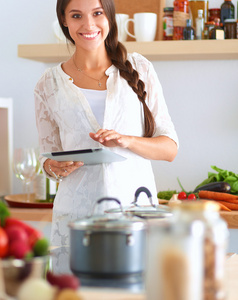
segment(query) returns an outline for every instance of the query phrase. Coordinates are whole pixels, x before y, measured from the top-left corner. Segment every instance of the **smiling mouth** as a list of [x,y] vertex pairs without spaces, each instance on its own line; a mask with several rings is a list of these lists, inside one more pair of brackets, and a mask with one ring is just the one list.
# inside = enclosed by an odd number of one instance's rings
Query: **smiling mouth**
[[80,35],[87,39],[93,39],[97,36],[99,35],[100,31],[92,33],[88,34],[90,33],[80,33]]

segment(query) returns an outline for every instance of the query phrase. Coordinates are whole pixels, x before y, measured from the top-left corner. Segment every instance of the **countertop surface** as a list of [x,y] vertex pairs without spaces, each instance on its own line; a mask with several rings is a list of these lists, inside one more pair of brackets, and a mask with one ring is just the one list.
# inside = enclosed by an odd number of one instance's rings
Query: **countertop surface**
[[[82,287],[80,290],[80,294],[83,300],[147,300],[145,291],[141,292],[132,292],[124,290],[108,288],[90,288]],[[227,296],[226,300],[238,300],[238,288],[237,284],[238,272],[238,255],[235,254],[227,259],[226,270],[226,286]]]

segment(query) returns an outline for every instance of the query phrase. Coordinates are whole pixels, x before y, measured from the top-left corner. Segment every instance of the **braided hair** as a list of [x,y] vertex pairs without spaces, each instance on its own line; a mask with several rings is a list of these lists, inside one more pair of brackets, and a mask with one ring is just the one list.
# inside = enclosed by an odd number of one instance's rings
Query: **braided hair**
[[[107,37],[105,41],[105,45],[107,53],[113,64],[119,71],[121,77],[125,79],[136,94],[140,102],[142,103],[144,112],[144,137],[150,137],[154,134],[155,128],[155,123],[154,118],[151,112],[146,103],[146,98],[147,94],[145,90],[145,85],[143,81],[139,79],[139,75],[137,71],[133,68],[131,63],[127,60],[127,51],[123,44],[118,41],[118,32],[116,20],[115,15],[115,7],[114,0],[100,0],[101,3],[109,22],[109,27],[110,29]],[[59,23],[64,34],[69,41],[75,44],[74,40],[72,39],[66,26],[64,26],[64,13],[66,8],[68,4],[71,0],[57,0],[56,10]]]

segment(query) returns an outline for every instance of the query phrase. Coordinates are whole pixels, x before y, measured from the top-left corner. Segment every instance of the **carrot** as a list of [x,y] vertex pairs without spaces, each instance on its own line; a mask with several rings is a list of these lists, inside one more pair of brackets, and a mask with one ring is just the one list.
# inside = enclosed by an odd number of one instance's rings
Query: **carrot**
[[223,205],[227,207],[228,209],[233,210],[238,210],[238,204],[226,202],[227,201],[218,201],[220,200],[216,201],[221,205]]
[[215,200],[225,201],[231,203],[237,204],[238,206],[238,196],[227,193],[216,192],[210,191],[203,191],[203,190],[198,193],[199,197],[199,198]]

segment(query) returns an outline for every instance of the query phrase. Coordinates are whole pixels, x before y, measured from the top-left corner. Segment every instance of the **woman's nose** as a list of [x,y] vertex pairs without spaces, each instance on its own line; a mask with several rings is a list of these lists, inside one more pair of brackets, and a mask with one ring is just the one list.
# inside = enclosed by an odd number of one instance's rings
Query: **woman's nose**
[[95,26],[94,18],[91,16],[86,16],[85,19],[85,24],[84,22],[85,29],[87,29],[92,30]]

